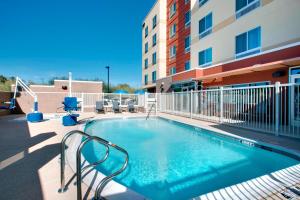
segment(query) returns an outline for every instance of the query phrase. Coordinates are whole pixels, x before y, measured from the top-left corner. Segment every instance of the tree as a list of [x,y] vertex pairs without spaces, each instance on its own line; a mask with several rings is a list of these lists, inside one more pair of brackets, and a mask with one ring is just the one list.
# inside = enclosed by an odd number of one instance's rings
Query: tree
[[0,82],[3,83],[4,83],[8,80],[5,76],[1,75],[0,76]]

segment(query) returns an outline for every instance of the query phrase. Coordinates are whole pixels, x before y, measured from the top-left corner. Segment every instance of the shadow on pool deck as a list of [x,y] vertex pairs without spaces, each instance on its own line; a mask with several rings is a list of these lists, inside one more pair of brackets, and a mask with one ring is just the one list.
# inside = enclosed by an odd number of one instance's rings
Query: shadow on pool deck
[[30,153],[29,148],[34,146],[57,135],[55,132],[51,132],[41,133],[33,137],[30,136],[29,128],[27,123],[25,120],[13,121],[16,119],[6,119],[4,120],[0,120],[0,142],[0,185],[0,199],[43,199],[43,195],[38,170],[44,165],[59,154],[59,143],[44,146]]

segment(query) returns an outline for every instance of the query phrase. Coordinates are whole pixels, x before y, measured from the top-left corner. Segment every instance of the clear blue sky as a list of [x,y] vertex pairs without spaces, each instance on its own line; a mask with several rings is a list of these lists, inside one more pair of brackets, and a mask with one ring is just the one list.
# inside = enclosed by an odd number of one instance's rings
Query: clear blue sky
[[104,67],[107,65],[111,65],[111,80],[113,84],[122,83],[127,82],[139,87],[141,80],[141,26],[144,18],[156,0],[131,0],[123,1],[119,0],[115,1],[109,0],[0,0],[0,73],[9,76],[19,76],[26,80],[40,81],[46,81],[50,78],[56,76],[68,76],[68,71],[72,71],[74,78],[100,78],[106,81],[106,71]]

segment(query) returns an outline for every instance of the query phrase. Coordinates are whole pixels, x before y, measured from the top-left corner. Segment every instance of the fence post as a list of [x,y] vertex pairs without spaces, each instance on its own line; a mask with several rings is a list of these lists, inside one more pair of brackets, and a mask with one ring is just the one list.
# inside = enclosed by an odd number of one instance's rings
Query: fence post
[[220,87],[220,94],[219,92],[220,98],[220,120],[219,118],[221,124],[223,121],[223,101],[224,103],[223,96],[223,87],[224,86]]
[[146,91],[145,93],[144,96],[145,94],[144,100],[144,104],[145,112],[147,112],[147,105],[148,107],[147,103],[148,105],[147,100],[148,94]]
[[174,91],[172,91],[172,113],[174,113],[175,109],[175,100],[174,97],[175,99],[174,95]]
[[276,82],[275,85],[275,128],[276,136],[280,135],[279,134],[280,115],[279,117],[280,114],[280,101],[279,103],[280,97],[280,82]]
[[157,93],[155,93],[155,115],[157,115],[157,106],[158,102]]
[[191,90],[190,93],[190,118],[192,118],[193,112],[193,90]]
[[81,106],[81,112],[84,112],[84,93],[82,93],[81,96],[82,101]]

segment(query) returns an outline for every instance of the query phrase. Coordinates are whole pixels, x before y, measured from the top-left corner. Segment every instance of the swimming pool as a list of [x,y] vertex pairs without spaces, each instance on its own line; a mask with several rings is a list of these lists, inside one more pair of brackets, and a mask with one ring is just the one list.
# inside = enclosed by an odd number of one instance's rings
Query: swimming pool
[[[130,157],[128,167],[126,171],[114,180],[147,197],[153,199],[186,199],[194,197],[247,180],[294,165],[299,164],[299,161],[281,154],[269,151],[253,146],[246,145],[228,137],[224,137],[207,130],[160,118],[154,118],[147,120],[144,118],[130,118],[126,119],[114,119],[94,121],[91,123],[87,124],[85,131],[91,135],[96,135],[112,142],[124,148],[128,151]],[[107,161],[97,168],[101,173],[108,174],[113,170],[118,168],[122,163],[122,154],[113,151]],[[103,155],[104,149],[95,143],[89,143],[83,151],[85,158],[90,162],[96,161]]]

